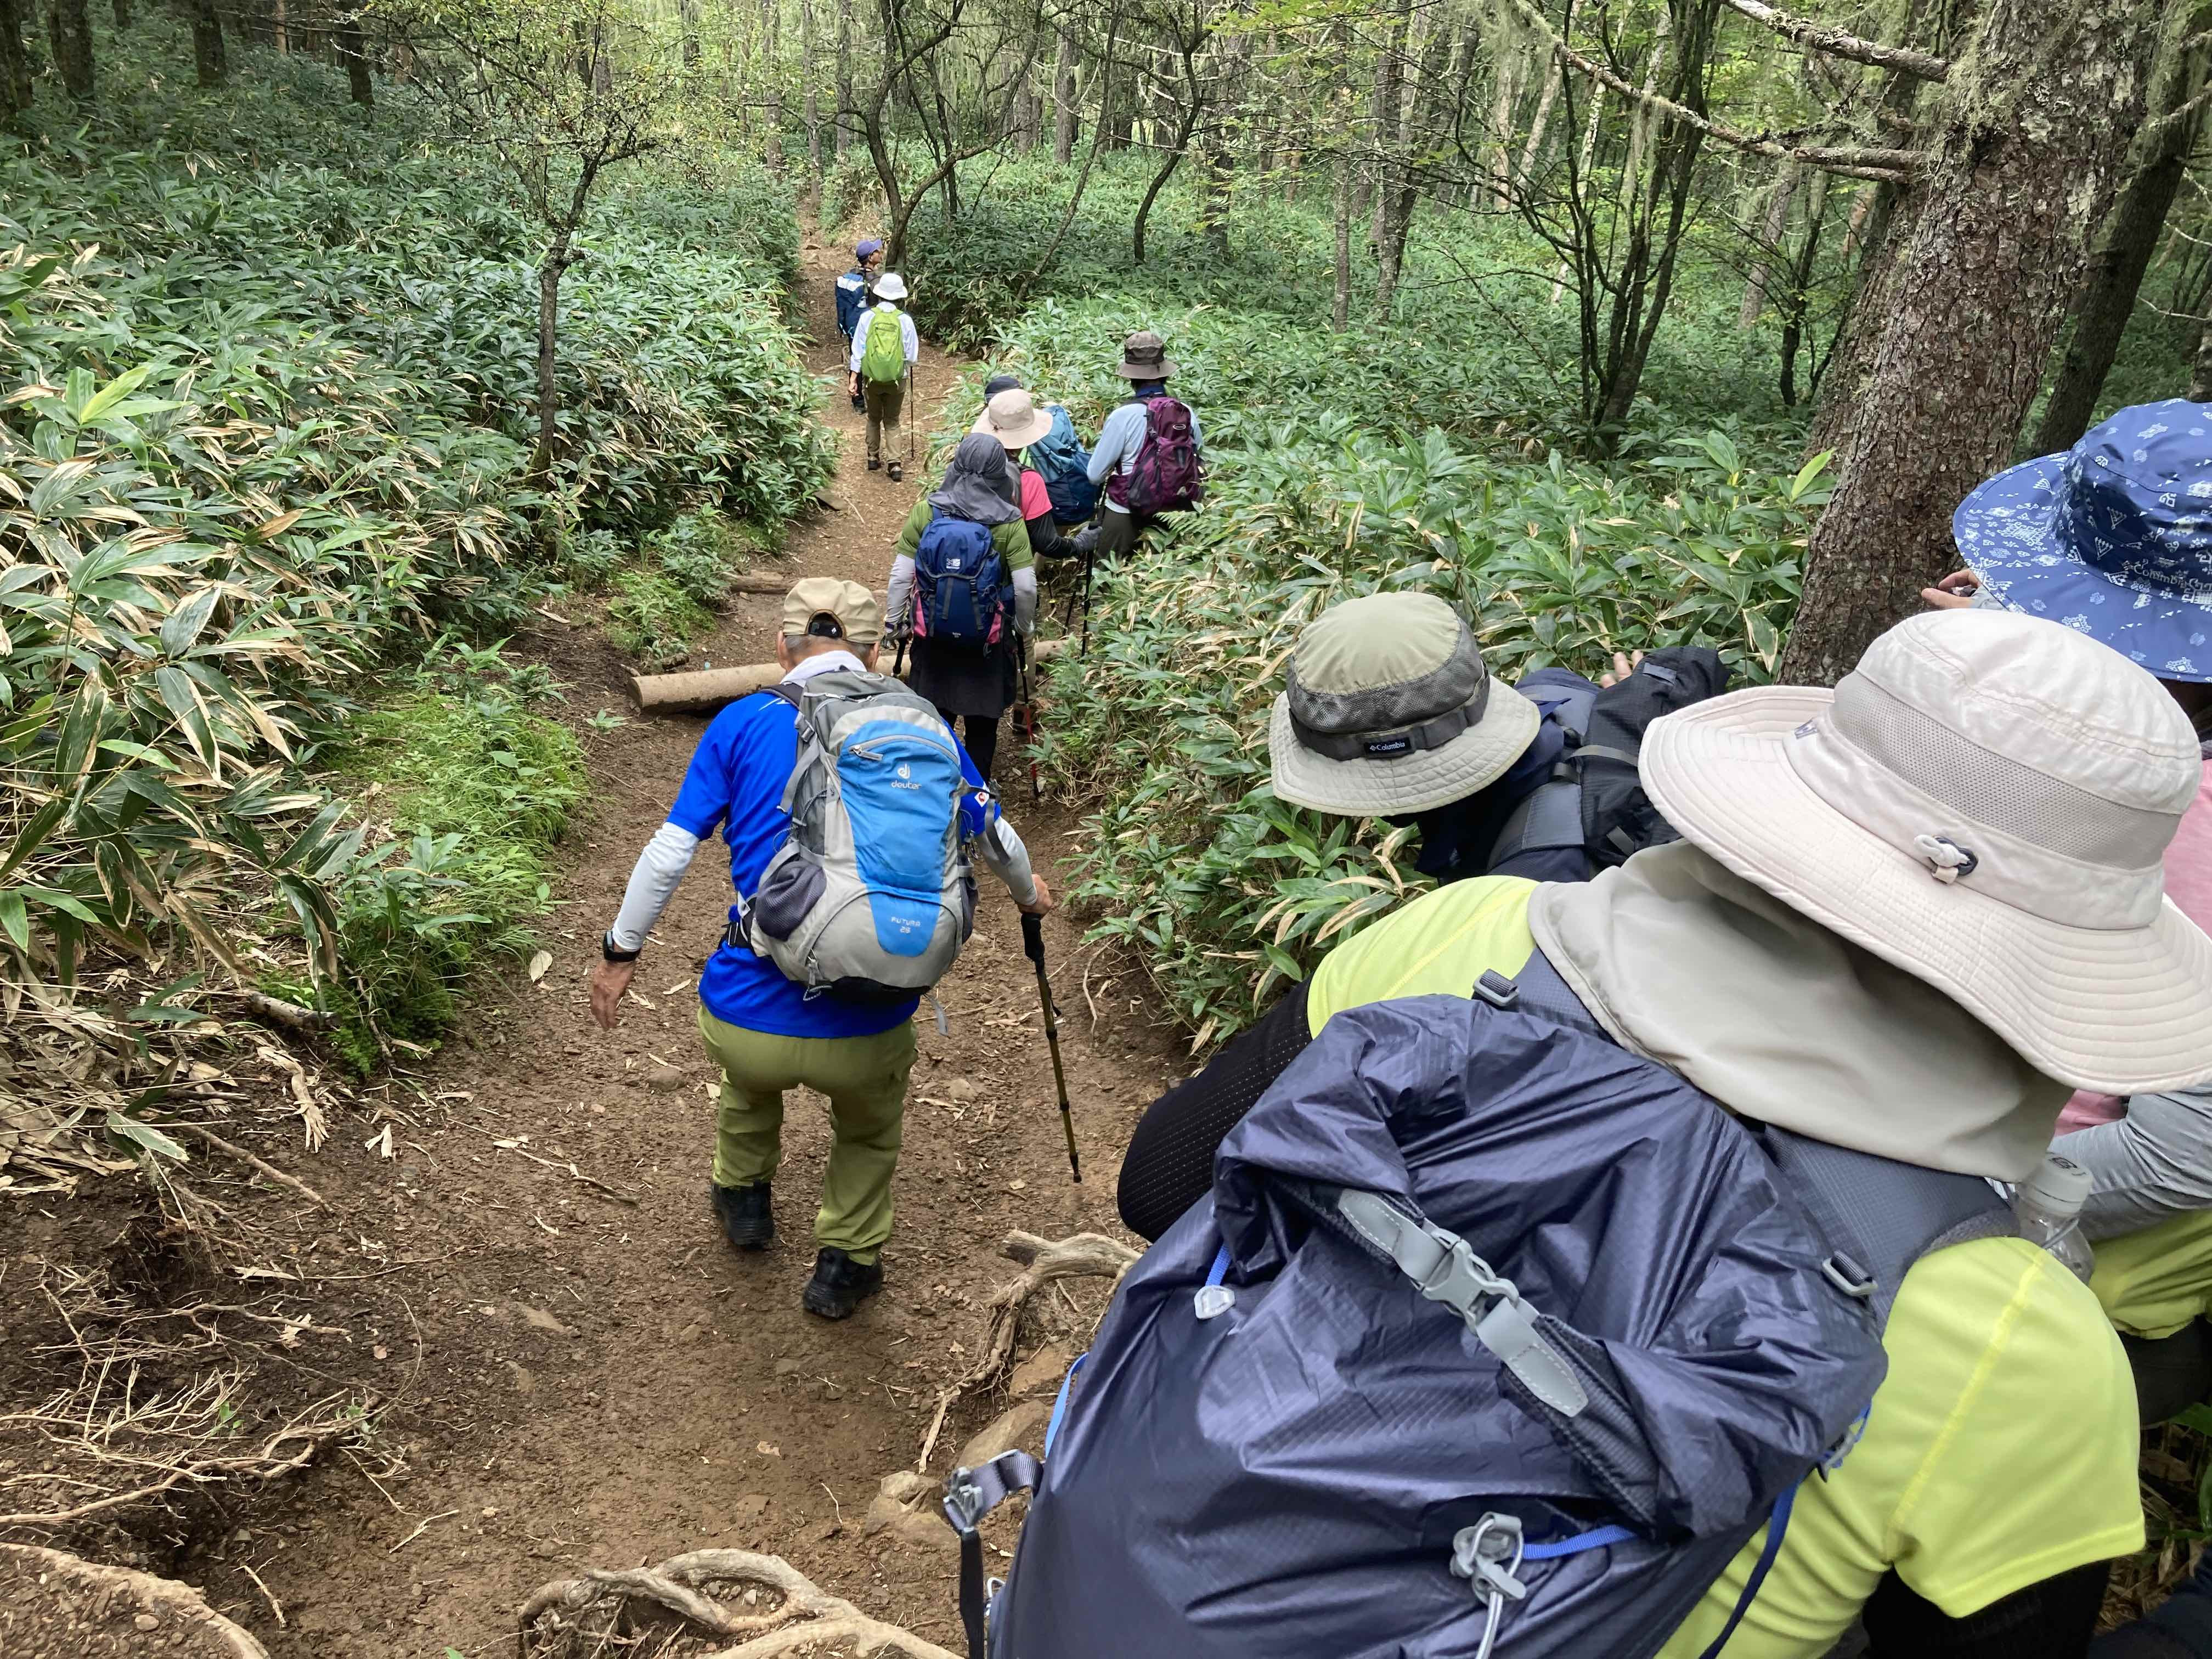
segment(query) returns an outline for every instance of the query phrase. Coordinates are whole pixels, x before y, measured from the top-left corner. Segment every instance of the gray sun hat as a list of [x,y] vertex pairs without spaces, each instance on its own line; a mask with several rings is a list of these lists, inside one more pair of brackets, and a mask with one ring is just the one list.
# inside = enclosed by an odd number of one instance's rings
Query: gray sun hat
[[1177,373],[1177,365],[1166,356],[1164,343],[1160,336],[1151,330],[1133,332],[1124,339],[1123,359],[1114,372],[1120,376],[1138,382],[1167,379]]
[[1431,810],[1479,792],[1506,773],[1534,740],[1541,718],[1536,704],[1492,678],[1467,624],[1448,604],[1431,594],[1401,592],[1362,597],[1334,605],[1307,626],[1298,640],[1272,714],[1269,738],[1273,793],[1289,804],[1352,817],[1401,815]]

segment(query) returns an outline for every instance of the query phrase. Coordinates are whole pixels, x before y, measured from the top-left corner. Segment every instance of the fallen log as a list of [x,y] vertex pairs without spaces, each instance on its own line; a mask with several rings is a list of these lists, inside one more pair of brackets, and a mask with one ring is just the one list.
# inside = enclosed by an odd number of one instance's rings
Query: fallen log
[[[633,696],[641,714],[658,715],[712,714],[734,700],[777,684],[786,671],[772,662],[686,672],[631,676]],[[1039,665],[1051,662],[1066,642],[1057,638],[1032,642],[1029,651],[1033,663]]]

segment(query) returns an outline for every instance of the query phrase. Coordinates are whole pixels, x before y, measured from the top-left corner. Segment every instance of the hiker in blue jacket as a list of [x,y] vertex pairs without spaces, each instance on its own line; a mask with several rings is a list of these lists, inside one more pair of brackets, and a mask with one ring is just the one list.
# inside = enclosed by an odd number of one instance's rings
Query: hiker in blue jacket
[[[784,1091],[809,1087],[829,1098],[833,1138],[814,1233],[819,1253],[802,1305],[821,1318],[842,1319],[882,1285],[881,1250],[893,1227],[892,1182],[902,1141],[903,1101],[916,1047],[912,1019],[918,999],[863,1003],[813,993],[727,933],[699,978],[700,1031],[709,1058],[722,1074],[710,1205],[732,1248],[747,1253],[765,1249],[775,1238],[769,1186],[780,1164]],[[591,1012],[600,1026],[612,1030],[646,940],[702,842],[719,827],[730,849],[733,927],[793,825],[781,804],[798,756],[797,709],[771,691],[730,703],[707,728],[668,816],[638,859],[590,985]],[[789,687],[835,671],[875,672],[883,613],[872,593],[856,583],[816,576],[799,582],[785,599],[777,655]],[[959,833],[1029,915],[1048,913],[1055,901],[963,748],[959,759],[969,788],[959,805]]]
[[[855,247],[855,265],[836,280],[836,324],[845,342],[846,359],[850,360],[853,339],[860,316],[870,302],[869,290],[882,259],[884,244],[880,239],[863,239]],[[856,389],[850,393],[852,406],[857,412],[864,408],[865,398]]]
[[[1088,467],[1089,480],[1105,492],[1096,550],[1109,558],[1121,558],[1134,550],[1139,535],[1155,520],[1153,514],[1133,510],[1123,497],[1131,471],[1146,445],[1151,421],[1145,399],[1168,395],[1167,381],[1176,371],[1176,365],[1166,356],[1164,343],[1158,334],[1146,329],[1127,336],[1115,374],[1131,382],[1129,398],[1111,411],[1103,426]],[[1195,410],[1189,413],[1193,447],[1202,455],[1203,442]]]

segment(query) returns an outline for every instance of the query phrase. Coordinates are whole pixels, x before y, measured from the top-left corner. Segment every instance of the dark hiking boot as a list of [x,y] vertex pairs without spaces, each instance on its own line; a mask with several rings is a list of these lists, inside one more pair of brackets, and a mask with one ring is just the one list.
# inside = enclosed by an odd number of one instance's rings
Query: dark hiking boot
[[819,1251],[812,1279],[805,1288],[802,1302],[806,1311],[829,1320],[842,1320],[850,1316],[863,1299],[878,1292],[884,1283],[881,1262],[865,1264],[855,1262],[846,1252],[831,1247]]
[[729,1188],[717,1184],[711,1186],[712,1207],[733,1249],[751,1253],[766,1249],[775,1238],[770,1198],[770,1183],[763,1182],[747,1186]]
[[902,464],[896,460],[888,463],[888,476],[890,482],[896,483],[902,481]]
[[872,471],[880,470],[882,464],[879,459],[871,457],[866,461],[866,471]]

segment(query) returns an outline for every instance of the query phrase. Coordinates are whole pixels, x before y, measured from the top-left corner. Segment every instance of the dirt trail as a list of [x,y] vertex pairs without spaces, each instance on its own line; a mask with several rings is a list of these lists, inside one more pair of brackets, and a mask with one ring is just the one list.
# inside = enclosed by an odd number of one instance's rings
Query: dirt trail
[[[342,1462],[304,1477],[281,1525],[233,1539],[178,1567],[282,1656],[368,1659],[513,1652],[513,1611],[529,1588],[579,1567],[632,1565],[706,1545],[768,1548],[870,1611],[953,1639],[952,1554],[928,1538],[862,1537],[860,1520],[884,1474],[913,1464],[939,1384],[965,1369],[983,1328],[981,1298],[1013,1271],[995,1253],[1005,1231],[1113,1228],[1112,1182],[1134,1115],[1176,1069],[1178,1049],[1127,973],[1093,1012],[1082,988],[1078,927],[1061,915],[1047,923],[1087,1183],[1070,1186],[1033,988],[1010,901],[988,877],[979,931],[943,991],[951,1035],[922,1030],[884,1294],[842,1326],[800,1312],[828,1126],[818,1099],[793,1097],[776,1198],[782,1242],[767,1255],[740,1260],[724,1246],[706,1211],[712,1115],[691,986],[722,924],[728,881],[719,844],[703,850],[648,950],[620,1030],[604,1035],[588,1022],[584,982],[636,852],[665,811],[703,721],[635,720],[610,734],[585,731],[595,787],[588,813],[571,834],[544,983],[514,981],[478,998],[457,1037],[416,1082],[386,1091],[398,1156],[379,1163],[354,1132],[300,1165],[349,1212],[324,1238],[325,1299],[319,1322],[349,1328],[340,1369],[375,1372],[406,1400],[382,1419],[364,1478]],[[918,487],[861,471],[861,425],[845,401],[830,295],[842,249],[810,250],[807,292],[827,406],[845,458],[824,512],[791,537],[789,569],[883,584],[892,538]],[[590,635],[522,641],[555,661],[574,717],[627,707],[618,660]],[[1030,805],[1017,750],[1000,762],[1012,814],[1042,867],[1057,873],[1073,815]],[[742,599],[696,657],[732,664],[770,656],[775,601]],[[961,364],[926,345],[917,376],[922,439]],[[932,1473],[995,1405],[981,1402],[954,1419]],[[281,1629],[242,1565],[252,1565],[289,1621]],[[636,1201],[633,1208],[569,1177],[574,1167]]]

